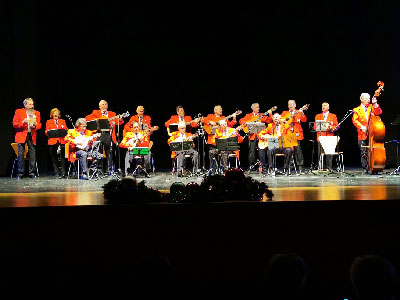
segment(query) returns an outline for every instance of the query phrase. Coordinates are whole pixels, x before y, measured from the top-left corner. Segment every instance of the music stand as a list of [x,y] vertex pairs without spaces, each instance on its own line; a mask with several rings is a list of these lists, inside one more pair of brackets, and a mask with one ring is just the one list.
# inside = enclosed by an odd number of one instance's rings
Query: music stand
[[216,141],[216,147],[218,151],[235,151],[240,149],[240,146],[239,146],[237,137],[232,137],[228,138],[217,138]]
[[110,129],[110,125],[108,119],[95,119],[97,120],[88,121],[87,124],[87,129],[91,131],[100,130],[108,130]]
[[149,153],[149,147],[135,147],[131,150],[128,150],[130,153],[131,154],[135,156],[139,156],[140,160],[140,162],[139,164],[137,159],[136,162],[136,167],[134,171],[132,173],[133,176],[137,177],[140,173],[140,172],[144,173],[144,174],[147,178],[149,175],[146,170],[142,165],[144,165],[144,155],[148,155]]
[[249,130],[249,133],[253,133],[257,134],[259,133],[266,128],[265,123],[259,122],[246,122],[246,124]]
[[47,134],[49,138],[64,138],[67,134],[67,129],[51,129],[47,131]]
[[170,142],[169,146],[171,151],[187,151],[193,148],[193,141],[183,141],[181,142]]

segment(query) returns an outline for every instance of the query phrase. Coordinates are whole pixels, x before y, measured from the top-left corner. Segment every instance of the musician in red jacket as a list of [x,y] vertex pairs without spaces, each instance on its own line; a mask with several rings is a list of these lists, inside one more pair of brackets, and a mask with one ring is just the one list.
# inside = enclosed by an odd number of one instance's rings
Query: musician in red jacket
[[[252,112],[247,114],[242,118],[239,120],[239,124],[242,124],[250,122],[269,123],[273,122],[272,121],[272,110],[268,110],[268,116],[263,115],[259,113],[259,103],[253,103],[251,106]],[[249,144],[248,161],[249,167],[255,164],[256,160],[256,146],[258,142],[258,137],[257,133],[248,133],[249,140]],[[250,130],[249,126],[245,126]],[[260,161],[261,160],[263,159],[259,157]],[[263,167],[267,167],[264,164]]]
[[[66,178],[65,165],[66,160],[65,157],[65,141],[64,137],[58,137],[56,138],[52,137],[48,137],[48,143],[50,151],[50,154],[54,170],[56,176],[60,178]],[[50,119],[46,121],[45,134],[48,135],[49,131],[54,130],[61,129],[68,130],[65,120],[59,118],[61,114],[58,108],[53,108],[50,112]],[[58,156],[60,156],[60,164],[58,160]]]
[[124,129],[126,133],[129,132],[133,131],[133,127],[134,121],[138,123],[140,127],[140,130],[146,130],[151,128],[151,117],[147,115],[144,114],[145,110],[143,106],[138,106],[136,110],[137,114],[138,115],[131,116],[128,122],[125,124]]
[[298,145],[294,147],[294,153],[296,161],[299,167],[299,172],[303,174],[304,160],[303,155],[301,147],[301,141],[304,140],[303,131],[301,124],[302,122],[306,122],[307,118],[304,112],[309,106],[304,106],[298,110],[296,110],[296,104],[295,100],[288,100],[288,111],[283,111],[281,115],[281,119],[289,119],[288,122],[294,130],[297,137]]
[[358,145],[360,149],[361,153],[361,161],[362,167],[367,174],[367,165],[368,149],[364,147],[368,145],[368,135],[367,137],[368,121],[371,115],[378,115],[382,114],[382,109],[380,108],[376,98],[374,97],[370,105],[370,95],[367,93],[362,93],[360,97],[361,105],[353,109],[353,114],[352,121],[354,125],[357,129],[358,137]]
[[112,146],[112,142],[117,143],[116,139],[115,130],[115,125],[120,125],[124,123],[120,114],[117,118],[116,112],[108,111],[108,104],[106,100],[101,100],[99,103],[99,110],[94,110],[90,115],[86,116],[86,121],[92,121],[98,119],[110,119],[110,129],[102,129],[100,139],[102,146],[103,146],[107,161],[107,173],[110,173],[112,171],[113,161],[113,156],[111,152]]
[[172,115],[169,120],[165,122],[165,127],[167,128],[167,132],[169,136],[172,136],[172,133],[169,127],[169,126],[173,124],[176,125],[181,122],[185,122],[188,126],[189,123],[192,128],[198,127],[200,120],[200,118],[195,118],[194,120],[189,116],[185,115],[185,112],[183,107],[179,105],[176,108],[177,115]]
[[18,143],[18,178],[21,179],[24,175],[25,165],[24,152],[26,143],[28,145],[29,161],[29,177],[32,178],[36,177],[35,173],[36,165],[36,155],[35,151],[36,141],[36,130],[40,129],[42,125],[41,122],[40,113],[34,109],[34,102],[32,98],[26,98],[23,102],[24,108],[18,109],[16,110],[14,115],[12,124],[16,131],[15,142]]
[[[315,117],[315,121],[324,121],[329,123],[327,130],[328,131],[317,131],[318,151],[318,157],[320,157],[320,153],[321,153],[323,149],[321,144],[319,141],[319,137],[322,136],[334,136],[334,132],[333,131],[336,127],[338,124],[337,118],[336,114],[330,113],[329,110],[329,103],[323,101],[322,106],[322,113],[316,115]],[[329,171],[332,169],[332,160],[333,156],[331,155],[325,155],[326,159],[326,165]],[[316,123],[318,122],[315,122],[314,128],[316,131]]]

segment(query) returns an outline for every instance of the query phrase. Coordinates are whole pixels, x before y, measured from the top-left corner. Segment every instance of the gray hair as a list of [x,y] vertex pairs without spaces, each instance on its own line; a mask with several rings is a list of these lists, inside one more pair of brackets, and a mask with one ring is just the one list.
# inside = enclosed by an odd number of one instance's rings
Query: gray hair
[[253,109],[255,105],[259,105],[259,103],[254,103],[251,105],[251,109]]
[[23,105],[25,106],[26,105],[28,101],[33,101],[33,99],[31,98],[25,98],[23,101]]
[[369,98],[370,96],[370,94],[368,93],[361,93],[360,98],[361,101],[364,97],[368,96]]
[[78,118],[76,122],[75,121],[75,126],[77,127],[82,124],[87,124],[87,122],[85,118]]

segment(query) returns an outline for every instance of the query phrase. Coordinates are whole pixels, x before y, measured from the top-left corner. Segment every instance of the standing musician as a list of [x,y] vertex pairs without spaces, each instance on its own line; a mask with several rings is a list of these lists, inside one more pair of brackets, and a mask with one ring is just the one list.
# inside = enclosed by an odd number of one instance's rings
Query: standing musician
[[29,178],[35,178],[36,158],[35,148],[36,144],[36,130],[40,129],[42,125],[41,123],[40,112],[34,110],[34,102],[32,98],[26,98],[23,102],[24,108],[18,109],[16,110],[14,115],[12,124],[16,131],[15,138],[15,142],[18,143],[18,178],[20,179],[24,177],[25,164],[24,153],[26,144],[28,145],[29,161]]
[[376,116],[382,114],[382,109],[380,108],[376,98],[374,97],[370,105],[370,95],[367,93],[362,93],[360,97],[361,105],[353,109],[353,114],[352,121],[354,125],[357,129],[358,137],[358,145],[360,149],[361,153],[361,161],[362,167],[365,173],[368,174],[367,163],[368,149],[363,146],[368,146],[368,137],[367,132],[368,126],[368,122],[371,113]]
[[184,108],[180,105],[176,107],[176,109],[177,115],[172,115],[169,120],[165,122],[165,126],[167,129],[168,135],[171,136],[172,136],[172,134],[169,127],[170,124],[177,124],[181,122],[190,123],[190,126],[193,128],[198,127],[198,123],[200,122],[200,118],[195,118],[193,121],[192,118],[190,116],[186,116],[185,113]]
[[[191,150],[179,151],[175,151],[176,155],[178,176],[182,176],[183,174],[183,168],[185,160],[185,155],[190,155],[192,159],[193,167],[194,172],[197,172],[198,168],[198,152],[193,148],[189,149]],[[192,141],[195,136],[190,133],[186,132],[186,122],[179,122],[178,125],[178,131],[173,132],[169,139],[168,140],[168,145],[172,142]],[[194,143],[193,146],[194,148]]]
[[[267,142],[268,137],[275,137],[282,138],[281,141],[284,139],[288,132],[292,130],[291,126],[288,124],[283,122],[280,115],[276,112],[273,116],[273,123],[268,124],[267,128],[260,132],[258,135],[259,140]],[[292,147],[283,147],[284,159],[284,173],[289,173],[289,168],[290,160],[292,156]],[[274,165],[273,161],[273,157],[276,153],[277,149],[271,150],[268,147],[267,152],[269,169],[269,173],[273,172]]]
[[228,158],[229,154],[234,153],[239,161],[239,150],[231,151],[219,151],[215,148],[216,146],[216,139],[226,139],[232,137],[237,137],[238,139],[238,143],[242,143],[243,142],[243,138],[238,132],[238,130],[230,127],[229,128],[226,120],[222,120],[218,122],[219,126],[215,131],[215,133],[211,138],[211,145],[213,145],[215,150],[215,156],[218,152],[219,153],[221,157],[221,163],[225,170],[228,166]]
[[[55,176],[58,176],[58,178],[66,178],[65,163],[66,162],[65,155],[65,139],[60,137],[54,138],[48,137],[48,143],[50,151],[50,154],[54,170]],[[61,114],[58,108],[53,108],[50,112],[50,119],[46,121],[45,133],[47,136],[49,130],[59,129],[63,129],[68,130],[65,120],[60,119]],[[60,164],[58,159],[58,155],[60,155]]]
[[133,125],[135,121],[139,124],[140,130],[146,130],[150,128],[151,128],[151,117],[147,115],[144,115],[144,111],[145,111],[143,106],[138,106],[136,110],[137,114],[138,115],[131,116],[129,120],[125,125],[124,128],[125,132],[133,131]]
[[283,111],[280,118],[285,119],[290,118],[289,124],[293,127],[299,145],[294,147],[294,153],[297,163],[299,167],[299,173],[303,173],[304,164],[304,160],[302,151],[301,146],[301,141],[304,140],[303,130],[300,122],[306,122],[307,118],[303,111],[304,107],[296,111],[296,104],[295,100],[288,100],[288,111]]
[[107,172],[109,173],[112,171],[113,159],[111,151],[111,143],[117,144],[115,131],[113,126],[123,124],[122,116],[115,118],[117,113],[108,110],[108,104],[106,100],[101,100],[99,103],[99,110],[94,110],[90,115],[86,116],[86,121],[92,121],[98,119],[104,119],[113,118],[110,122],[110,129],[102,129],[100,140],[106,156],[107,160]]
[[[130,167],[134,157],[133,152],[129,151],[136,147],[150,147],[150,140],[148,131],[144,131],[140,129],[140,124],[134,121],[132,125],[132,131],[128,131],[125,135],[119,147],[129,149],[126,153],[125,160],[125,174],[128,174],[128,168]],[[144,166],[148,174],[150,171],[151,152],[149,150],[149,154],[144,155]],[[145,177],[149,176],[147,173]]]
[[[329,103],[323,101],[322,106],[322,113],[316,115],[315,117],[315,121],[322,120],[329,123],[327,130],[328,131],[317,131],[318,151],[318,157],[320,157],[320,155],[323,150],[321,143],[319,141],[319,137],[322,136],[334,136],[334,132],[333,131],[336,127],[338,124],[337,118],[336,114],[330,113],[329,110]],[[333,170],[332,169],[332,160],[333,156],[331,155],[325,155],[326,157],[326,164],[329,171]],[[315,130],[316,128],[316,124],[315,122],[314,129]]]
[[88,164],[88,151],[91,146],[91,142],[95,140],[96,136],[93,135],[93,132],[86,129],[87,123],[86,118],[80,118],[76,121],[74,129],[69,129],[65,140],[68,144],[68,151],[67,153],[69,161],[74,162],[76,158],[80,158],[79,160],[80,166],[82,170],[83,175],[83,179],[89,179]]
[[[247,114],[242,118],[239,120],[239,124],[243,124],[247,122],[253,122],[258,119],[259,119],[258,122],[269,123],[273,122],[272,121],[272,111],[271,109],[267,111],[268,115],[268,117],[266,116],[262,116],[260,120],[259,117],[262,115],[259,112],[259,103],[253,103],[251,106],[252,112],[248,114]],[[255,163],[256,161],[256,156],[255,154],[256,146],[258,142],[258,137],[257,133],[250,133],[249,136],[249,146],[248,161],[249,167]],[[259,155],[259,158],[264,168],[265,166],[266,168],[265,156],[263,160]]]
[[[222,115],[222,106],[217,104],[214,108],[214,114],[208,114],[206,118],[203,119],[203,122],[206,128],[205,128],[208,134],[208,138],[207,143],[209,146],[209,158],[210,166],[211,166],[213,157],[216,160],[217,150],[215,145],[215,141],[213,139],[214,134],[216,131],[220,126],[219,121],[226,119],[226,122],[225,122],[228,127],[232,127],[237,123],[236,119],[237,115],[237,112],[231,115],[233,120],[229,121],[226,117]],[[211,129],[215,129],[215,131],[213,134]],[[206,129],[209,128],[209,130]]]

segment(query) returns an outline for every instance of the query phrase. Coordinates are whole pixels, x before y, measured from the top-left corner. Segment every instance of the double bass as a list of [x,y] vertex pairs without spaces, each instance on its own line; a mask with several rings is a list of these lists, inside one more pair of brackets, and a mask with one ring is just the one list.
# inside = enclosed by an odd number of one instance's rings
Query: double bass
[[[368,170],[372,173],[380,172],[384,170],[386,159],[386,152],[384,147],[385,127],[380,117],[373,114],[372,109],[369,116],[367,130],[367,135],[369,143],[368,147],[368,159],[367,157],[368,165]],[[377,100],[384,89],[384,84],[381,80],[377,84],[378,88],[375,92],[372,100]]]

